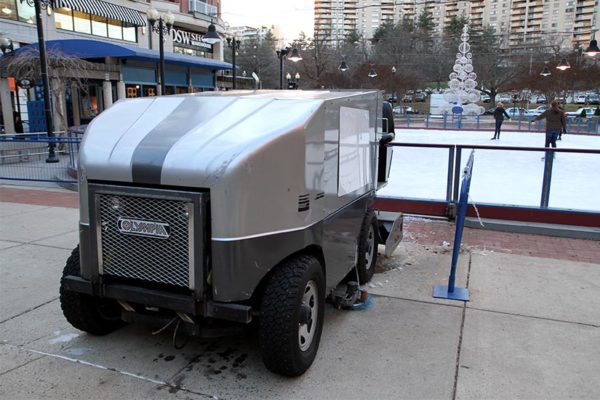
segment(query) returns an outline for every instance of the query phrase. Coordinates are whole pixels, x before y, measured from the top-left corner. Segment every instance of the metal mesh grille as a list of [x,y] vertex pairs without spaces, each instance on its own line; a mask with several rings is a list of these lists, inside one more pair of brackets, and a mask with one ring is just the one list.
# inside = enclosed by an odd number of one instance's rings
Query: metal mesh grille
[[[103,273],[107,275],[137,279],[185,287],[189,287],[189,225],[191,221],[188,210],[188,202],[151,198],[106,194],[98,194],[99,204],[99,216]],[[166,239],[130,235],[119,232],[118,225],[118,218],[127,218],[151,221],[157,221],[169,224],[170,230],[170,236]]]

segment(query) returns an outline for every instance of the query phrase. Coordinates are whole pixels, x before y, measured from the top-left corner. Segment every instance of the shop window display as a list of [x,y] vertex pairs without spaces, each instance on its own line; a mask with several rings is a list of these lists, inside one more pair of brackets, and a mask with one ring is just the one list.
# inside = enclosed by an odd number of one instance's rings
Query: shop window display
[[72,10],[65,8],[60,8],[55,11],[55,26],[59,29],[72,31],[89,34],[96,36],[133,42],[137,42],[137,27],[128,23],[100,16],[92,15],[91,14]]

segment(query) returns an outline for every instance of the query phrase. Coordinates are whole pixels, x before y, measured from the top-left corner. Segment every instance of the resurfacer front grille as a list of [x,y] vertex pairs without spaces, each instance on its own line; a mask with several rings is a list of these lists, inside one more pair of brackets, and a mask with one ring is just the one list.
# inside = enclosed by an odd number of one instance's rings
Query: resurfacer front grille
[[102,275],[121,277],[191,288],[190,269],[192,262],[190,248],[190,238],[193,219],[193,203],[187,201],[169,200],[158,198],[148,198],[117,194],[97,193],[98,217],[98,239],[102,243],[99,247],[100,254],[100,269]]

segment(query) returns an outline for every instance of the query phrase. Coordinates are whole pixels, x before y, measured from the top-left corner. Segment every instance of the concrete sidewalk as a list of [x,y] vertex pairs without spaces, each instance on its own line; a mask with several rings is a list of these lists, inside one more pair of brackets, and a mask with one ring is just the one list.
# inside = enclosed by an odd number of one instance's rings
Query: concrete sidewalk
[[196,399],[215,398],[240,399],[600,399],[600,242],[466,229],[456,286],[469,288],[472,300],[467,304],[431,298],[432,285],[447,283],[453,235],[453,224],[414,219],[407,222],[404,242],[390,259],[381,258],[369,290],[374,300],[371,308],[361,311],[338,311],[327,305],[325,325],[317,360],[304,376],[290,380],[269,373],[262,364],[253,333],[210,341],[191,339],[181,351],[171,346],[172,331],[153,335],[144,326],[129,326],[105,337],[94,337],[72,328],[63,318],[58,299],[59,278],[66,259],[77,242],[77,196],[67,191],[0,186],[0,399]]

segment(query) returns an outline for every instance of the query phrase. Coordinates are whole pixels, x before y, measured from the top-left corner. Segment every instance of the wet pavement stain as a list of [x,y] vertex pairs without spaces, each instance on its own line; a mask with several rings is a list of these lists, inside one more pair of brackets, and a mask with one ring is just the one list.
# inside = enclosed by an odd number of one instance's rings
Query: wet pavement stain
[[169,393],[175,393],[182,389],[183,385],[183,382],[186,376],[185,374],[182,374],[174,378],[173,384],[169,387]]

